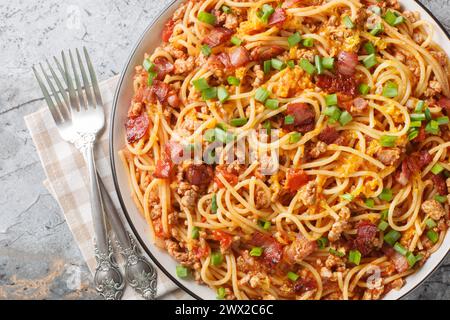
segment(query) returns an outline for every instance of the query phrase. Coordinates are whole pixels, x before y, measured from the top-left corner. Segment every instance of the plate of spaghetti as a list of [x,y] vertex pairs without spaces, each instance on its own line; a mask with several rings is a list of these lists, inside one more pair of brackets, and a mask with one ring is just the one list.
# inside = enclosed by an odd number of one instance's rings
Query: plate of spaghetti
[[450,185],[450,96],[449,37],[436,20],[416,1],[334,0],[243,1],[221,0],[187,0],[172,2],[145,32],[130,56],[117,89],[112,116],[110,151],[115,183],[122,207],[133,231],[145,250],[169,277],[196,299],[398,299],[420,284],[443,260],[450,247],[449,227]]

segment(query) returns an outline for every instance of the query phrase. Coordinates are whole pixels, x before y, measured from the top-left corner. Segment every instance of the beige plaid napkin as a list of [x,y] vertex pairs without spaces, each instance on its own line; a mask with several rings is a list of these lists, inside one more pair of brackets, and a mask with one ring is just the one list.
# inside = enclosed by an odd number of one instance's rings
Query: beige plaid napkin
[[[87,169],[82,156],[75,147],[61,139],[51,115],[46,106],[39,110],[25,117],[25,121],[37,150],[40,159],[47,177],[44,183],[59,204],[69,227],[91,272],[95,271],[95,260],[93,246],[93,237],[94,237],[88,191]],[[96,165],[101,177],[117,208],[121,212],[114,188],[109,161],[108,139],[109,125],[108,123],[103,133],[98,139],[96,146]],[[165,299],[190,299],[191,297],[179,288],[158,269],[158,297]],[[106,119],[109,119],[114,93],[118,79],[116,76],[100,84],[100,88],[104,104]],[[140,298],[131,288],[127,288],[124,295],[124,299],[136,299]]]

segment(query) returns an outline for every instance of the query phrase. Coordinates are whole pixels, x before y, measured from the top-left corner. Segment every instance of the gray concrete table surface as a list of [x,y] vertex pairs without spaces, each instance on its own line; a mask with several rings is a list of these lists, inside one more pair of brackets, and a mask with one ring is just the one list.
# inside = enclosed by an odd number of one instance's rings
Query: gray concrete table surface
[[[0,299],[89,299],[96,298],[90,275],[57,204],[42,183],[45,177],[33,144],[23,120],[24,116],[36,110],[43,105],[42,95],[31,72],[31,66],[47,57],[58,54],[63,49],[85,46],[89,49],[100,80],[105,80],[119,73],[133,45],[147,25],[170,0],[78,0],[48,0],[40,1],[18,0],[14,1],[0,0],[0,208]],[[450,299],[450,256],[443,264],[421,287],[408,295],[408,299]],[[450,31],[449,0],[422,0],[424,4],[437,16],[446,29]]]

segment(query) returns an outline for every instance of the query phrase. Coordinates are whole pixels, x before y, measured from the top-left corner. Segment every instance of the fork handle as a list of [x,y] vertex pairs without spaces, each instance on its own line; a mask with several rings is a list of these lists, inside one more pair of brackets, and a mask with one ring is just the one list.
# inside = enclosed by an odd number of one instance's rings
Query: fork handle
[[131,234],[127,232],[109,194],[106,189],[100,176],[98,177],[105,213],[115,233],[117,241],[116,242],[117,247],[124,258],[125,279],[131,287],[145,299],[149,300],[153,300],[156,298],[157,286],[157,274],[155,269],[144,256],[140,254],[135,241]]
[[97,292],[108,300],[116,300],[122,297],[124,285],[123,277],[119,270],[113,254],[112,247],[107,234],[104,214],[103,211],[102,200],[97,177],[97,172],[94,159],[94,149],[95,135],[83,135],[80,140],[82,144],[81,149],[84,153],[88,168],[90,184],[89,186],[92,217],[96,242],[95,251],[95,255],[97,262],[97,266],[94,278],[94,282]]

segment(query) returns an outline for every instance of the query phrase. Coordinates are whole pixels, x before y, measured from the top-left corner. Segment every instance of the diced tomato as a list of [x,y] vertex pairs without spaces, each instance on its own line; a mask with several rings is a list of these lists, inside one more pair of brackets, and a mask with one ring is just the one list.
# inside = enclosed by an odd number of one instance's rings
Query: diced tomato
[[192,249],[192,251],[195,257],[199,259],[205,258],[210,255],[210,247],[207,245],[204,246],[206,247],[194,246]]
[[290,191],[295,192],[309,181],[308,175],[301,169],[294,169],[290,168],[287,172],[286,182],[286,186]]
[[259,232],[255,232],[251,240],[251,243],[256,246],[264,248],[263,257],[264,260],[269,266],[273,267],[281,261],[283,250],[282,246],[276,239],[272,237]]
[[231,235],[227,233],[220,230],[213,230],[212,233],[212,238],[217,241],[219,241],[221,250],[226,250],[231,246],[232,242],[233,239]]
[[137,117],[132,118],[128,118],[128,119],[125,126],[126,126],[127,141],[130,143],[134,142],[140,139],[147,133],[149,126],[149,120],[148,116],[146,112],[143,112],[142,114]]
[[175,21],[171,19],[169,19],[166,23],[163,29],[162,34],[162,39],[164,42],[168,42],[173,32],[174,27],[175,25]]
[[238,173],[236,172],[229,172],[226,168],[219,166],[215,168],[215,176],[214,180],[217,184],[219,188],[223,188],[225,187],[222,183],[217,176],[221,174],[228,183],[233,186],[237,184],[238,182]]

